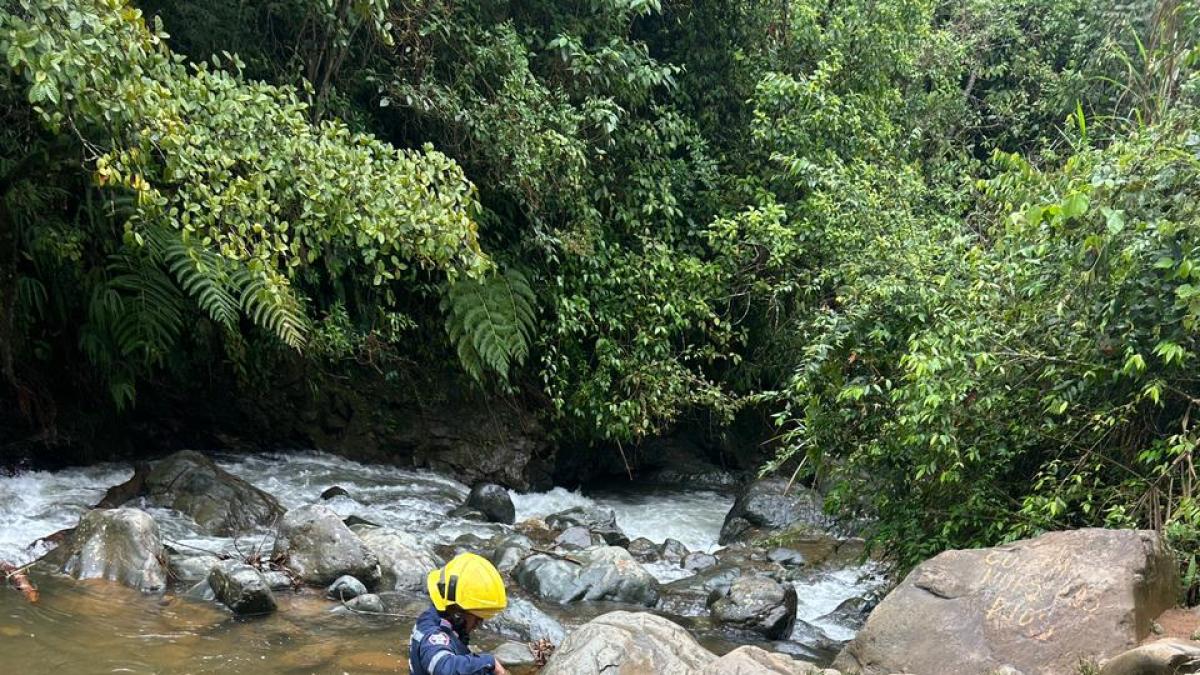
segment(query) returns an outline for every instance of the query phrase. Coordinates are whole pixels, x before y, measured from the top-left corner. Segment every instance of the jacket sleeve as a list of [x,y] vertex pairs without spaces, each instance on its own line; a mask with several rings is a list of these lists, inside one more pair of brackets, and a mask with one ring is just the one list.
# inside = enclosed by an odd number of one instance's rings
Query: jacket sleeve
[[456,655],[448,646],[432,645],[426,639],[420,645],[420,657],[422,668],[431,675],[490,675],[494,673],[495,659],[490,655]]

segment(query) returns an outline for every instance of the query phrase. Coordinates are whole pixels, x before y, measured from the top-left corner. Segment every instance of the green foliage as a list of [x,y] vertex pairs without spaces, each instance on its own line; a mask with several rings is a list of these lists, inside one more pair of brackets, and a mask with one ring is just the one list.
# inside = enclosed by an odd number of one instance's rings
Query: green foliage
[[527,358],[535,324],[535,296],[525,275],[518,268],[508,268],[501,273],[474,280],[461,280],[450,286],[443,301],[447,316],[446,330],[455,346],[462,366],[475,380],[482,381],[489,370],[507,382],[511,366],[521,366]]

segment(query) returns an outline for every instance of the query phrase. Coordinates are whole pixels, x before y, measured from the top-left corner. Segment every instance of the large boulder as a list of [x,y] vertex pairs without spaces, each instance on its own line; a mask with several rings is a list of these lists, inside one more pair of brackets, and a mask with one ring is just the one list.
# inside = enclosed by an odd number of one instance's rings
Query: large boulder
[[1127,651],[1104,663],[1100,670],[1100,675],[1187,675],[1200,673],[1200,646],[1193,642],[1172,638],[1166,638]]
[[532,541],[524,535],[515,533],[506,535],[499,535],[493,539],[494,545],[488,557],[501,573],[511,572],[529,552],[533,545]]
[[737,648],[709,664],[701,671],[699,675],[825,675],[829,673],[837,675],[836,671],[826,671],[810,663],[795,660],[785,655],[766,651],[758,647],[748,645]]
[[118,582],[145,592],[160,592],[166,588],[168,576],[167,563],[168,557],[161,540],[158,526],[151,516],[142,510],[131,508],[89,510],[82,516],[78,525],[60,546],[45,556],[43,561],[78,579],[101,578]]
[[535,555],[525,558],[514,571],[514,576],[521,585],[542,599],[563,604],[579,600],[599,601],[604,600],[651,606],[658,601],[658,584],[655,578],[633,559],[625,549],[610,546],[592,549],[575,554],[570,560],[543,555]]
[[430,571],[443,565],[443,561],[431,550],[423,544],[412,534],[390,528],[356,525],[351,529],[376,557],[380,568],[381,587],[386,590],[407,591],[420,591],[424,589],[426,577]]
[[226,561],[211,569],[207,580],[216,598],[238,615],[258,615],[273,612],[276,608],[276,603],[268,582],[259,570],[249,565]]
[[515,521],[515,508],[508,490],[498,485],[491,483],[479,483],[472,488],[465,505],[479,510],[486,516],[488,521],[512,525]]
[[823,500],[819,492],[776,478],[753,481],[740,492],[723,523],[718,542],[723,546],[740,541],[748,541],[786,529],[799,523],[811,526],[815,530],[823,530],[830,525],[830,520],[823,512]]
[[700,616],[707,613],[710,598],[721,597],[727,594],[733,582],[742,576],[743,570],[737,566],[727,565],[720,565],[700,572],[694,575],[665,584],[660,589],[660,598],[656,608],[660,611],[681,616]]
[[1087,529],[1052,533],[994,548],[944,552],[914,569],[872,612],[863,629],[835,660],[834,668],[871,675],[895,672],[934,673],[949,675],[984,673],[1007,667],[1032,675],[1073,672],[1081,659],[1105,659],[1133,647],[1150,632],[1153,619],[1175,603],[1177,585],[1174,559],[1157,536],[1150,531]]
[[797,609],[797,596],[795,588],[789,584],[782,584],[770,577],[745,575],[735,580],[724,595],[716,600],[710,607],[711,616],[717,623],[739,631],[755,633],[769,639],[777,640],[786,638],[791,632],[795,622]]
[[506,638],[519,640],[525,642],[532,642],[544,639],[556,646],[562,642],[566,635],[566,631],[558,621],[544,612],[528,600],[510,593],[507,607],[501,612],[487,622],[488,630]]
[[326,586],[344,574],[354,576],[371,589],[378,583],[381,575],[378,558],[368,545],[351,531],[333,511],[322,505],[306,505],[287,512],[281,520],[274,546],[274,556],[284,556],[287,566],[300,580],[311,585]]
[[562,530],[576,526],[581,526],[601,536],[609,545],[627,547],[631,540],[620,530],[617,524],[614,510],[597,507],[575,507],[546,517],[545,522],[551,529]]
[[207,457],[195,451],[180,451],[155,463],[146,478],[144,490],[147,501],[154,505],[173,509],[189,516],[208,533],[220,536],[232,536],[271,526],[283,513],[283,509],[274,497],[225,471]]
[[618,611],[601,615],[576,630],[557,648],[540,675],[694,675],[716,660],[715,656],[700,646],[684,628],[664,618],[647,613]]

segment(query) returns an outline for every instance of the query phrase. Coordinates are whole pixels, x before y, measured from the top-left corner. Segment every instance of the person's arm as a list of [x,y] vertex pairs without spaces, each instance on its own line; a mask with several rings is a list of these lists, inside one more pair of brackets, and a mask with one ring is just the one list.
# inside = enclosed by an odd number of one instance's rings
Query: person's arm
[[448,646],[432,645],[427,641],[421,645],[420,655],[423,668],[432,675],[483,675],[504,674],[503,667],[497,668],[497,663],[492,655],[457,655]]

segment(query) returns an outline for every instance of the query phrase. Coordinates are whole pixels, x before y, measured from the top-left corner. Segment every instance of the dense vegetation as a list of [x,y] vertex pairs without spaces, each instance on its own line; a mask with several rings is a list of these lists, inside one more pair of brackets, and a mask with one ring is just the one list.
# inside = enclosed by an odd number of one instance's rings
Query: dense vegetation
[[573,444],[620,448],[667,431],[682,420],[718,427],[750,412],[774,420],[772,470],[831,486],[831,507],[875,516],[874,532],[906,564],[944,548],[989,543],[1050,528],[1095,525],[1162,527],[1180,542],[1200,537],[1200,503],[1195,500],[1200,332],[1200,9],[1182,0],[967,0],[722,1],[708,0],[469,0],[202,0],[9,0],[0,12],[0,399],[43,435],[59,426],[54,413],[70,398],[119,421],[150,385],[196,392],[195,406],[210,406],[195,383],[218,378],[251,391],[281,362],[308,363],[308,387],[368,371],[389,381],[406,369],[451,366],[480,391],[523,398]]

